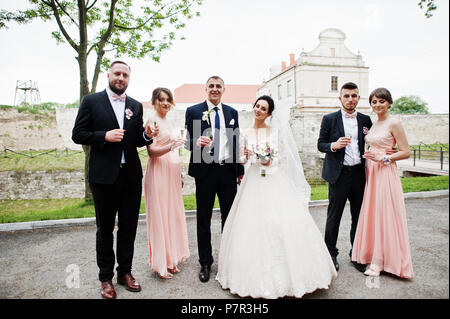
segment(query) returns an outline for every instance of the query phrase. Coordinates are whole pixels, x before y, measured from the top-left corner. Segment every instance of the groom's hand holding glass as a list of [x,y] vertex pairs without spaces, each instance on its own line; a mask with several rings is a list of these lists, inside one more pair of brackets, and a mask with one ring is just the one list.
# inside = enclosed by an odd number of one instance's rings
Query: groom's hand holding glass
[[201,136],[197,139],[196,144],[199,147],[204,147],[210,145],[212,142],[212,138],[210,137],[205,136]]
[[108,142],[112,143],[117,142],[121,142],[124,136],[125,132],[125,130],[123,129],[112,129],[114,130],[107,131],[105,135],[105,141]]
[[331,147],[332,151],[336,151],[337,149],[341,149],[346,147],[347,145],[351,143],[351,137],[341,137],[335,142],[331,143]]

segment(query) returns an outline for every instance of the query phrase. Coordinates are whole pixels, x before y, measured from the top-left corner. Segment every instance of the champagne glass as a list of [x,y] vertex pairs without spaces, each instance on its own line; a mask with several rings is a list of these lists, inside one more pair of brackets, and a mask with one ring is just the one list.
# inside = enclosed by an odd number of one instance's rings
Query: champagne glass
[[214,139],[212,132],[210,132],[208,136],[210,140],[211,140],[209,145],[212,146]]
[[208,135],[209,139],[211,140],[209,145],[208,145],[210,148],[210,152],[209,150],[210,155],[213,155],[213,149],[214,151],[213,145],[213,141],[214,141],[212,132],[211,131]]
[[[157,124],[156,121],[147,121],[148,125],[149,125],[152,132],[153,133],[155,129]],[[152,137],[155,139],[158,137],[156,136]]]
[[[179,131],[179,135],[175,132],[174,131],[174,136],[177,136],[182,139],[186,140],[187,133],[187,129],[185,128],[181,128]],[[180,150],[179,152],[181,156],[181,146],[182,145],[178,146],[174,149],[178,149]]]
[[181,138],[186,139],[187,139],[187,130],[186,128],[182,128],[181,130],[180,128],[180,132]]
[[246,136],[242,136],[241,134],[242,139],[243,149],[245,154],[246,149],[250,158],[249,150],[248,149],[248,140]]
[[346,134],[345,137],[346,138],[348,139],[347,145],[350,144],[351,144],[352,135],[350,134]]

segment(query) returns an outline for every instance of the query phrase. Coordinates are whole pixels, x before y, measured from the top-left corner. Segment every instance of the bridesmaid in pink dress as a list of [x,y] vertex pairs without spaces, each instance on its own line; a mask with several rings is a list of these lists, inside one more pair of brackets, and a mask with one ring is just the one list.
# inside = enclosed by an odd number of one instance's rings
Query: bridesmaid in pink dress
[[[352,260],[362,264],[370,264],[364,274],[370,276],[378,276],[382,270],[403,278],[413,278],[413,271],[408,232],[405,205],[401,182],[397,169],[396,161],[409,158],[410,154],[409,147],[405,132],[400,121],[391,117],[388,110],[393,102],[390,92],[384,88],[379,88],[370,93],[369,102],[378,118],[365,137],[366,144],[369,148],[364,155],[366,159],[366,180],[365,191],[352,252]],[[385,154],[397,144],[399,151],[391,155]]]
[[144,192],[146,208],[147,232],[149,251],[149,263],[151,267],[160,277],[165,279],[172,278],[173,274],[179,272],[177,265],[185,260],[190,256],[182,191],[181,161],[175,149],[182,145],[187,141],[175,133],[171,123],[165,116],[174,104],[172,92],[165,88],[158,88],[153,91],[152,102],[156,111],[154,117],[148,120],[152,126],[155,122],[159,129],[159,133],[152,144],[147,147],[149,156],[144,181]]

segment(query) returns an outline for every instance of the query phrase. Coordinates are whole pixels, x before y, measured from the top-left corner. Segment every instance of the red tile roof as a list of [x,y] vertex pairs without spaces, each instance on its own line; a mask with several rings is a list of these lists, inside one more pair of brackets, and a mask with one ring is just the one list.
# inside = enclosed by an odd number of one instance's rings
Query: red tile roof
[[[256,99],[256,95],[258,88],[259,90],[260,85],[245,85],[225,84],[225,92],[222,97],[222,102],[227,103],[245,103],[252,104]],[[185,84],[175,89],[174,93],[174,97],[175,103],[199,103],[205,100],[206,98],[205,84]]]

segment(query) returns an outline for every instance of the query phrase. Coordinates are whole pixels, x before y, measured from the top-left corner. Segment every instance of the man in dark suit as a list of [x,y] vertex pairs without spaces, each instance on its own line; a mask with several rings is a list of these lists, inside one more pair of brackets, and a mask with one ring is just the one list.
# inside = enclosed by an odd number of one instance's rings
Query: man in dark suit
[[207,98],[205,102],[187,108],[186,112],[185,123],[189,136],[186,146],[191,152],[188,174],[195,178],[197,210],[197,237],[200,267],[199,280],[206,283],[210,276],[210,269],[213,262],[210,227],[213,207],[216,194],[219,200],[222,225],[223,227],[237,191],[237,187],[244,173],[244,167],[239,162],[239,133],[238,112],[230,106],[221,103],[221,98],[225,90],[224,82],[219,76],[214,76],[208,79],[206,86]]
[[[364,153],[364,136],[372,125],[370,117],[355,111],[360,98],[358,88],[356,84],[349,82],[342,86],[339,99],[342,105],[341,110],[324,116],[322,120],[318,141],[318,150],[326,154],[323,166],[322,177],[329,183],[329,202],[325,232],[325,241],[337,271],[340,265],[337,260],[338,250],[336,246],[341,218],[347,199],[350,201],[351,220],[350,243],[353,244],[360,211],[363,199],[365,184],[365,159],[362,157]],[[360,271],[364,271],[364,266],[356,263],[352,263]]]
[[115,256],[113,246],[113,232],[115,224],[116,213],[118,213],[117,252],[117,280],[118,284],[124,285],[127,290],[136,292],[141,290],[141,286],[136,282],[131,273],[134,246],[141,200],[142,184],[142,169],[136,147],[152,144],[152,137],[157,134],[157,129],[153,132],[148,125],[144,130],[143,123],[143,105],[125,94],[130,79],[130,67],[122,61],[116,61],[111,64],[108,74],[109,86],[101,92],[85,96],[82,100],[72,133],[72,139],[76,144],[90,145],[90,151],[88,167],[88,178],[92,192],[95,208],[97,229],[96,240],[97,263],[99,268],[99,279],[101,283],[101,294],[104,298],[111,299],[116,298],[116,293],[112,281],[114,274]]

